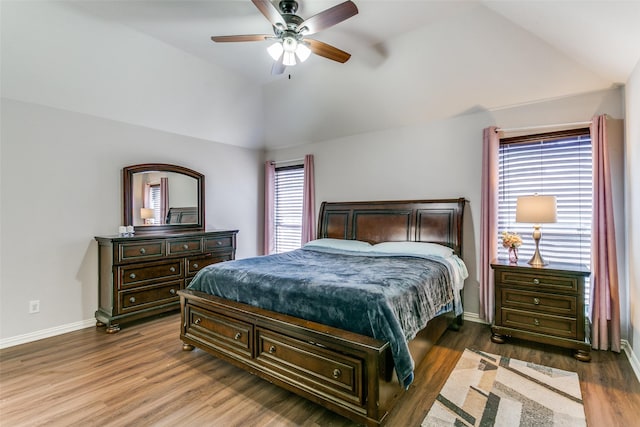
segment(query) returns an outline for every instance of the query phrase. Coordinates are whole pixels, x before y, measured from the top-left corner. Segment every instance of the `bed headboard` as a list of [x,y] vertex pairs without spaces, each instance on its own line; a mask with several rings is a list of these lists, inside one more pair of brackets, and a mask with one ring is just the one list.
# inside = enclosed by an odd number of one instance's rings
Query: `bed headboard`
[[458,256],[462,256],[462,229],[465,198],[456,199],[355,202],[323,202],[319,214],[317,237],[367,241],[373,244],[388,241],[412,241],[437,243],[452,247]]

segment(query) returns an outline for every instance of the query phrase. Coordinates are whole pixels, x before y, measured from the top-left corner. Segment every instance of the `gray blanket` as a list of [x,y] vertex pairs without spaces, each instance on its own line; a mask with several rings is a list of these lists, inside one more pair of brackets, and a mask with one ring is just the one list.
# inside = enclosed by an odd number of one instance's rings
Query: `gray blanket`
[[303,248],[286,253],[225,262],[209,266],[199,272],[187,288],[235,301],[354,332],[389,342],[399,380],[407,387],[413,380],[414,363],[408,349],[408,341],[445,307],[450,307],[454,297],[448,268],[436,259],[357,253],[337,250]]

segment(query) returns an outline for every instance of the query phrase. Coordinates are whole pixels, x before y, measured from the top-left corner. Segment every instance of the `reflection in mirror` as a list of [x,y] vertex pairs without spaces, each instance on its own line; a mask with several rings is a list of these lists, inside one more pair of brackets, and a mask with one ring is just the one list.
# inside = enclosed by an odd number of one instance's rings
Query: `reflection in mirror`
[[183,230],[200,231],[204,229],[204,176],[197,172],[180,166],[164,164],[143,164],[123,168],[123,184],[124,206],[123,218],[125,225],[134,225],[136,233],[145,233],[161,231],[179,231]]
[[199,221],[197,215],[198,197],[198,187],[196,178],[173,172],[152,171],[133,174],[133,226],[143,226],[173,224],[195,224]]

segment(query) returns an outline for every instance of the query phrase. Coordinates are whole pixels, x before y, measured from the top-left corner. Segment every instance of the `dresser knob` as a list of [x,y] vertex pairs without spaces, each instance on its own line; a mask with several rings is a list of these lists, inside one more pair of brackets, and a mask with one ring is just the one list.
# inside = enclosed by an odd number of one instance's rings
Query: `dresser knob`
[[196,263],[194,263],[193,266],[194,269],[198,269],[199,267],[200,266]]
[[535,319],[534,320],[534,324],[535,326],[539,326],[540,324],[539,320],[537,318]]
[[239,332],[237,332],[234,337],[235,340],[240,340],[240,339],[242,336],[243,335]]
[[540,282],[539,279],[535,278],[537,279],[533,279],[533,284],[537,285],[541,283]]
[[340,377],[342,373],[340,369],[334,369],[333,372],[333,377],[337,379],[338,378]]
[[187,250],[189,248],[188,244],[184,244],[183,247],[183,249]]
[[536,305],[539,305],[540,303],[539,297],[538,299],[537,297],[533,299],[533,303]]
[[276,351],[276,347],[272,345],[273,346],[270,346],[269,350],[268,350],[270,354],[274,354]]
[[141,253],[139,254],[144,254],[146,253],[146,249],[143,247],[144,248],[140,248],[139,252]]
[[174,295],[176,294],[176,290],[172,288],[169,292],[170,292],[170,294]]
[[136,274],[135,273],[132,273],[128,276],[132,279],[135,279],[136,278]]
[[222,246],[223,242],[221,241],[217,241],[217,243],[215,243],[219,246]]
[[170,271],[173,272],[177,271],[176,270],[175,267],[171,266],[173,267],[170,267]]
[[202,319],[200,318],[196,318],[194,322],[195,325],[199,325],[201,323]]
[[130,297],[129,300],[130,303],[134,303],[136,302],[136,298],[134,297]]

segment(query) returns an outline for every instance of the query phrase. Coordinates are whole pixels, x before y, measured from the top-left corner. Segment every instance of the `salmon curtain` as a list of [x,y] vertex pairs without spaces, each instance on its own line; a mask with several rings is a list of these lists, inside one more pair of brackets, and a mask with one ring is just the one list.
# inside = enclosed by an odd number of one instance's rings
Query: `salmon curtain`
[[316,222],[315,213],[315,191],[314,168],[314,155],[309,154],[304,157],[304,176],[303,199],[303,211],[301,237],[301,243],[302,245],[316,238],[315,234],[316,234],[315,226]]
[[593,118],[590,129],[593,153],[593,207],[592,230],[591,265],[591,291],[590,316],[592,324],[592,335],[591,340],[592,348],[602,350],[610,349],[619,353],[621,349],[620,318],[620,301],[619,296],[616,246],[610,164],[608,152],[607,123],[606,115],[601,115]]
[[481,191],[480,246],[480,318],[489,323],[493,322],[495,313],[494,284],[494,275],[490,264],[497,256],[498,249],[497,218],[498,178],[499,148],[499,137],[495,126],[483,129],[483,145]]
[[275,163],[271,161],[267,161],[265,164],[265,177],[264,200],[264,233],[263,254],[268,255],[274,252],[275,248],[275,238],[274,233],[275,221],[274,217],[275,189]]

